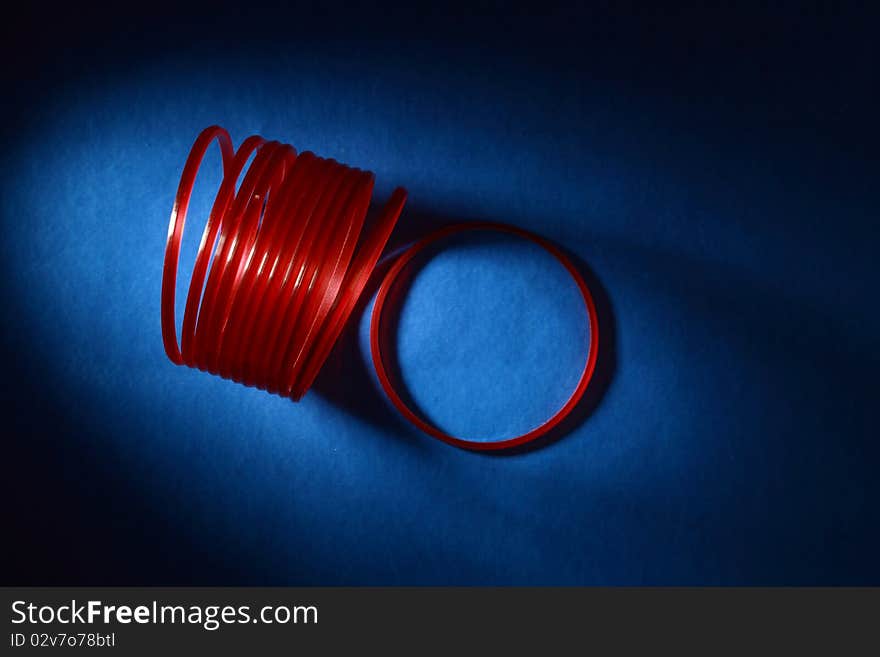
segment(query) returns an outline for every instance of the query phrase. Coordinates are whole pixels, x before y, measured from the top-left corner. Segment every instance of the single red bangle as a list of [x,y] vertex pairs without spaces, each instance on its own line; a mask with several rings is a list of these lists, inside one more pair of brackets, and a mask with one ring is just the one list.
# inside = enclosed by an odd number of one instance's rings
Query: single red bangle
[[[531,442],[546,434],[561,423],[571,412],[582,398],[595,369],[598,352],[598,321],[593,297],[581,274],[560,249],[548,241],[528,231],[509,225],[491,222],[457,223],[440,229],[419,240],[400,255],[382,280],[371,314],[370,339],[372,360],[380,383],[391,402],[402,415],[422,431],[442,441],[460,448],[478,451],[502,450]],[[381,349],[380,331],[385,303],[389,293],[402,270],[417,255],[436,242],[456,234],[476,230],[493,231],[515,235],[531,241],[545,249],[563,265],[578,286],[587,311],[590,327],[589,350],[584,368],[576,387],[568,399],[556,413],[537,427],[519,436],[499,441],[480,441],[457,438],[442,431],[426,421],[409,408],[395,388],[387,372]]]

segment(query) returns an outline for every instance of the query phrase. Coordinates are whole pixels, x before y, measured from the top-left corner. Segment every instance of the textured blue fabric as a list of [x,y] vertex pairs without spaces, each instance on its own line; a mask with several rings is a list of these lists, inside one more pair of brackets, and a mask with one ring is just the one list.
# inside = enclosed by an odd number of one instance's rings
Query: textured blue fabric
[[[213,22],[193,14],[66,16],[32,43],[13,77],[2,178],[5,403],[8,423],[5,534],[15,543],[3,577],[8,583],[532,584],[879,584],[877,373],[877,44],[865,17],[804,17],[799,14],[630,16],[569,9],[497,17],[452,10],[359,12],[349,19],[327,17],[319,9],[246,15],[242,8],[225,8]],[[511,222],[567,248],[596,287],[603,330],[599,376],[586,409],[565,435],[539,449],[498,458],[448,448],[408,426],[385,402],[367,360],[368,305],[359,309],[311,392],[299,404],[170,363],[164,355],[159,324],[159,290],[168,216],[185,155],[199,130],[217,122],[238,141],[255,132],[376,172],[379,201],[397,184],[411,192],[394,245],[446,222],[475,219]],[[509,238],[457,240],[418,270],[397,319],[399,364],[412,396],[436,422],[468,436],[499,438],[524,430],[559,404],[578,377],[588,329],[575,290],[560,267],[542,251]],[[192,228],[198,229],[219,171],[216,151],[197,189]],[[264,36],[231,35],[252,19],[267,26]],[[198,234],[188,232],[183,261],[191,265]]]

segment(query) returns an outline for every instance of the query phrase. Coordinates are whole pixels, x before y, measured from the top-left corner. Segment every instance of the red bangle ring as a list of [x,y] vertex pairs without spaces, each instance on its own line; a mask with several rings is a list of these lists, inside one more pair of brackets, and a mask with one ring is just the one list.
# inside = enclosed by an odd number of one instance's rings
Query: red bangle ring
[[[598,352],[598,320],[593,297],[581,274],[560,249],[548,241],[528,231],[509,225],[491,222],[457,223],[437,230],[412,245],[398,257],[382,281],[372,310],[370,330],[370,339],[372,360],[380,383],[391,402],[403,416],[422,431],[442,441],[460,448],[478,451],[490,451],[507,449],[533,441],[546,434],[561,423],[571,412],[582,398],[595,369]],[[519,436],[505,440],[488,442],[458,438],[445,433],[418,415],[405,403],[392,382],[387,371],[381,348],[380,332],[386,300],[400,273],[414,257],[436,242],[457,234],[476,230],[506,233],[526,239],[542,247],[557,259],[565,268],[578,286],[587,311],[590,327],[590,336],[586,363],[576,387],[562,407],[551,417],[535,428]]]

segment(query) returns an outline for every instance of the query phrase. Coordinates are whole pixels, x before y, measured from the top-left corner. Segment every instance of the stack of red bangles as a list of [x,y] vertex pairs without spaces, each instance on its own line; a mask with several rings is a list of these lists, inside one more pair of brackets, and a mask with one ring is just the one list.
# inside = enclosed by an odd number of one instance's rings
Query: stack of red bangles
[[[235,150],[225,129],[213,125],[199,135],[185,164],[169,224],[162,283],[162,328],[165,351],[173,363],[192,367],[297,400],[307,392],[356,305],[380,257],[406,201],[406,190],[397,188],[368,230],[363,229],[374,185],[374,174],[305,152],[298,154],[292,146],[251,135]],[[510,448],[534,440],[555,428],[572,410],[584,394],[597,362],[598,324],[594,302],[582,275],[556,246],[531,233],[506,224],[475,222],[449,225],[419,240],[398,256],[381,283],[371,317],[371,353],[379,381],[392,403],[407,419],[428,434],[456,446],[480,451]],[[427,247],[454,234],[476,230],[501,231],[531,240],[551,253],[571,274],[583,297],[590,324],[588,352],[581,378],[566,403],[548,420],[521,436],[501,441],[487,442],[454,438],[428,423],[405,404],[388,374],[378,336],[388,294],[404,266]],[[175,289],[182,234],[195,179],[207,150],[216,139],[222,156],[223,178],[203,232],[192,273],[178,346],[175,315]],[[254,156],[237,191],[236,185],[250,156]]]

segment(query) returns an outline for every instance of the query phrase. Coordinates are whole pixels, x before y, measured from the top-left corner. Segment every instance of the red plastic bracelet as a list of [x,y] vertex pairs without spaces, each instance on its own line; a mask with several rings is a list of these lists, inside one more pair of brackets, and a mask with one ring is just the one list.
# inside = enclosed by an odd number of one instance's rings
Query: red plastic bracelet
[[[560,249],[545,239],[519,228],[504,224],[488,222],[474,222],[455,224],[442,228],[418,241],[400,255],[386,274],[380,286],[371,314],[370,339],[372,360],[380,383],[391,402],[404,417],[424,432],[442,441],[460,448],[479,451],[501,450],[525,444],[545,435],[560,424],[571,412],[582,398],[595,369],[598,352],[598,321],[594,302],[589,289],[580,273]],[[535,428],[519,436],[499,441],[482,441],[461,439],[447,434],[426,421],[407,406],[393,384],[387,372],[382,353],[380,331],[386,299],[398,276],[407,264],[417,255],[436,242],[456,234],[476,230],[493,231],[511,234],[532,241],[545,249],[563,265],[578,286],[586,308],[590,325],[590,338],[586,362],[576,388],[561,408],[551,417]]]

